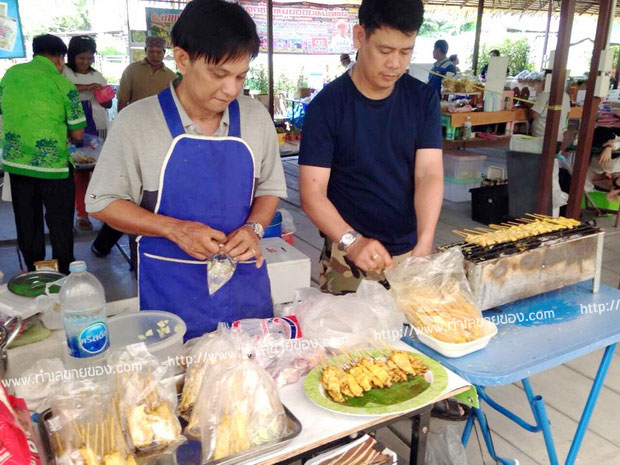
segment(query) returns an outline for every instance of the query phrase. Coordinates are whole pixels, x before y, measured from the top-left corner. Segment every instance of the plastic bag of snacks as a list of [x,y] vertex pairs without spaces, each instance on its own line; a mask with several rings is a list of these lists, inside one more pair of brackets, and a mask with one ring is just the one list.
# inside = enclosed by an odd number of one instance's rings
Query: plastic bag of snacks
[[218,364],[209,369],[202,383],[199,403],[193,412],[200,416],[200,438],[202,442],[202,458],[204,462],[221,459],[241,452],[255,446],[282,438],[288,433],[288,421],[283,407],[279,399],[277,389],[273,380],[256,362],[249,360],[242,361],[230,360]]
[[400,339],[404,320],[388,291],[379,283],[368,280],[363,280],[356,293],[339,296],[324,293],[312,288],[297,290],[297,298],[298,302],[287,311],[294,312],[306,338],[320,341],[322,345],[333,347],[351,346],[380,338],[385,339],[394,334],[396,339]]
[[96,383],[90,379],[70,380],[62,384],[52,398],[52,416],[48,421],[49,440],[54,452],[56,465],[84,464],[100,464],[135,465],[135,458],[130,452],[123,433],[117,407],[117,397],[107,382]]
[[255,358],[259,365],[269,373],[279,387],[294,383],[316,366],[327,358],[326,349],[315,340],[310,340],[305,338],[289,339],[280,334],[268,334],[259,341],[255,348]]
[[179,410],[180,415],[190,421],[188,429],[193,429],[197,426],[193,423],[198,421],[198,417],[192,418],[191,414],[200,390],[203,379],[208,368],[216,364],[230,359],[241,360],[247,357],[250,351],[249,338],[232,330],[224,323],[220,323],[216,331],[206,334],[185,344],[190,347],[185,356],[186,374]]
[[181,424],[175,415],[176,403],[176,389],[174,384],[163,379],[168,368],[149,353],[144,343],[127,346],[123,352],[112,355],[116,368],[115,388],[118,398],[118,407],[122,427],[131,451],[140,456],[163,453],[172,451],[186,440],[181,433]]
[[395,267],[385,271],[398,307],[407,317],[410,322],[418,331],[437,340],[450,343],[461,343],[470,342],[486,336],[487,327],[484,323],[481,311],[477,308],[464,272],[464,258],[459,247],[454,247],[444,252],[425,257],[410,257]]
[[0,385],[0,462],[4,465],[21,465],[26,464],[37,465],[41,464],[37,449],[33,439],[34,434],[30,415],[25,403],[23,400],[9,395],[4,387]]

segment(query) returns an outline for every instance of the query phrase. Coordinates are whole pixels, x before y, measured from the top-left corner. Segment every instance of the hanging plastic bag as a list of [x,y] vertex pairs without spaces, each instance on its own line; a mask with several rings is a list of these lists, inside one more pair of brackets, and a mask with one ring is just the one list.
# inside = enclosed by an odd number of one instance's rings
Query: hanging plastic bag
[[462,343],[474,341],[485,336],[488,327],[484,323],[481,312],[475,304],[464,270],[464,258],[460,248],[455,247],[443,252],[426,257],[409,257],[394,268],[384,271],[389,283],[397,305],[416,329],[437,340],[450,343]]
[[397,340],[401,338],[404,318],[397,308],[389,292],[379,283],[368,280],[363,280],[356,293],[339,296],[323,293],[316,289],[310,288],[298,290],[296,295],[295,304],[287,310],[296,314],[305,338],[319,340],[325,345],[336,348],[340,347],[366,343],[370,340],[383,339],[393,339]]
[[425,461],[426,465],[468,465],[466,451],[462,443],[459,428],[455,425],[440,426],[437,430],[430,430],[427,440]]

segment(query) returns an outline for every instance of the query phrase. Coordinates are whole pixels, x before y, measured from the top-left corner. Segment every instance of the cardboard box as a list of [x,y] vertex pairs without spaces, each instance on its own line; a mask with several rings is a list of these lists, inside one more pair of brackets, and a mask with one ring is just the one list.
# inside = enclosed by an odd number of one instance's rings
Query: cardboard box
[[271,284],[271,292],[274,305],[293,301],[294,293],[296,289],[310,286],[311,274],[311,259],[280,238],[267,238],[260,241],[261,249],[267,263],[267,269]]

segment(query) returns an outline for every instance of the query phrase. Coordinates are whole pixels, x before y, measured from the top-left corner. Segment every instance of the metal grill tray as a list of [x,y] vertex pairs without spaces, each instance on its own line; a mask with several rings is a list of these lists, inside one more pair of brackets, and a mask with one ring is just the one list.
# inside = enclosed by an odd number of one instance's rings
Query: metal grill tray
[[503,256],[510,255],[537,248],[542,245],[558,240],[562,240],[595,234],[601,231],[600,229],[586,224],[581,225],[570,229],[565,229],[542,234],[519,240],[502,243],[489,246],[482,246],[475,244],[471,244],[464,241],[450,244],[438,247],[438,251],[444,251],[450,248],[457,246],[461,247],[465,259],[474,263],[478,263]]
[[[244,463],[258,463],[256,458],[284,447],[302,432],[302,424],[286,406],[283,406],[288,420],[288,434],[280,439],[259,445],[237,454],[214,461],[208,462],[204,465],[232,465]],[[201,464],[201,445],[200,441],[187,438],[187,442],[178,447],[174,455],[170,454],[153,456],[152,460],[143,459],[138,462],[142,465],[154,464],[161,465],[175,465],[179,463],[188,463]],[[47,465],[56,465],[55,455],[50,442],[50,434],[46,422],[53,416],[50,408],[39,415],[37,421],[46,461]]]

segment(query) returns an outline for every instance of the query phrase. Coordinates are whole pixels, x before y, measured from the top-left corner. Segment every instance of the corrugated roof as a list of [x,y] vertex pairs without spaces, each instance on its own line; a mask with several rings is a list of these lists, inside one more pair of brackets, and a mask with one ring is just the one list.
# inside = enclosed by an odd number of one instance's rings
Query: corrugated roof
[[[484,5],[485,11],[492,10],[509,10],[513,12],[529,13],[548,12],[549,6],[549,1],[552,1],[554,14],[560,14],[561,0],[485,0]],[[477,9],[478,5],[478,0],[424,0],[425,5],[442,6],[470,7]],[[583,14],[598,15],[600,0],[577,0],[576,5],[575,13],[579,15]],[[620,16],[620,1],[616,10],[616,16]]]

